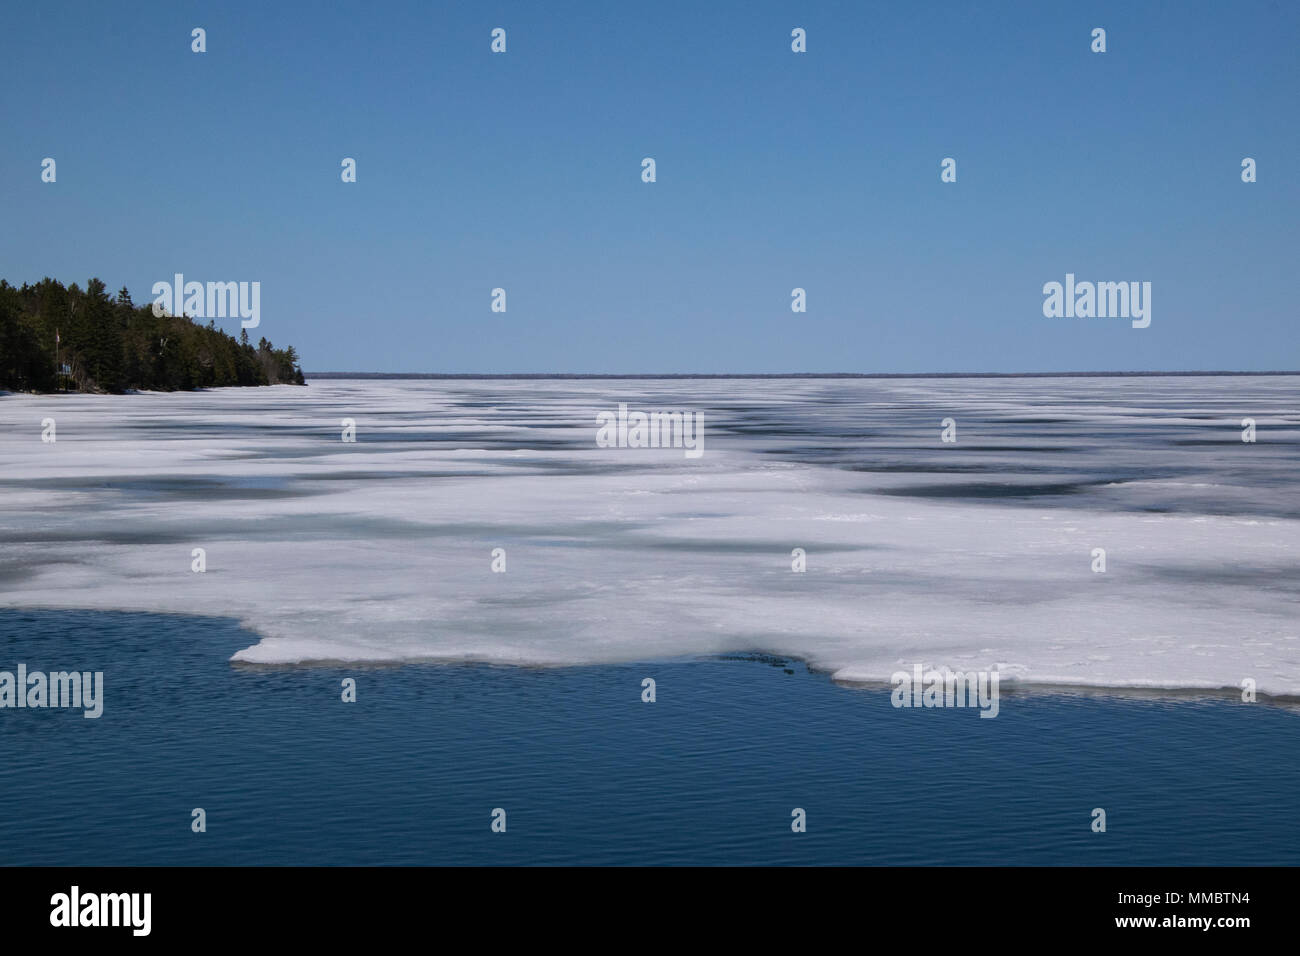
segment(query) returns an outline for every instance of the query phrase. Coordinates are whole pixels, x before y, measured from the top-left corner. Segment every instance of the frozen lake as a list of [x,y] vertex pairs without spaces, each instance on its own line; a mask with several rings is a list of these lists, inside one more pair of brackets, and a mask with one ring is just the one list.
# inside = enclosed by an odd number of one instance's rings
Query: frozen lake
[[[824,380],[317,380],[305,388],[228,389],[197,393],[0,397],[0,606],[160,612],[234,617],[259,638],[233,656],[247,662],[448,660],[524,664],[607,664],[752,651],[800,659],[843,680],[878,681],[916,665],[1000,671],[1004,683],[1215,689],[1253,679],[1264,694],[1300,696],[1300,378],[1218,377]],[[629,410],[702,412],[705,452],[597,445],[597,414]],[[1257,442],[1242,442],[1242,418],[1256,421]],[[955,420],[956,442],[941,442],[942,419]],[[41,441],[45,418],[55,419],[57,442]],[[206,572],[192,572],[193,549],[205,549]],[[793,549],[806,552],[806,572],[792,572]],[[341,440],[343,419],[355,420],[355,443]],[[493,572],[493,549],[504,549],[505,573]],[[1106,550],[1106,571],[1094,572],[1095,548]]]

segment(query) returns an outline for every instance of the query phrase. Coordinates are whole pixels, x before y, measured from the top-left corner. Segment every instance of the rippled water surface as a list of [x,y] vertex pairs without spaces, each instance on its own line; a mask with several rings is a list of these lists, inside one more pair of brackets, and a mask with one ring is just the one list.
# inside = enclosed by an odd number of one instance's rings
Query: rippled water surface
[[[896,710],[887,691],[841,687],[794,661],[752,657],[542,669],[426,664],[380,667],[267,667],[230,664],[229,653],[251,640],[228,621],[121,613],[0,611],[0,666],[61,667],[73,662],[105,671],[105,711],[96,721],[69,711],[0,710],[0,864],[569,864],[752,863],[825,864],[1294,864],[1300,854],[1294,795],[1300,791],[1300,716],[1283,708],[1227,700],[1004,695],[996,720],[969,710]],[[343,704],[339,685],[346,675],[357,679],[357,703]],[[207,810],[207,833],[189,830],[194,807]],[[791,810],[806,810],[807,833],[790,832]],[[1107,809],[1107,833],[1089,829],[1095,807]],[[656,679],[656,703],[641,702],[641,680]],[[494,808],[506,810],[506,833],[489,830]]]

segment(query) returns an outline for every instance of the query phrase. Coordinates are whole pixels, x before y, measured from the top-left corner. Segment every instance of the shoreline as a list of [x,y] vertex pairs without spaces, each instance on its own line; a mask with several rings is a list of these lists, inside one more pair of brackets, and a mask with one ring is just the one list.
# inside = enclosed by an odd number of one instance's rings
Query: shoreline
[[121,397],[135,395],[161,395],[196,394],[229,389],[245,390],[250,389],[269,389],[283,386],[297,388],[308,387],[305,381],[301,384],[293,382],[282,382],[247,385],[224,385],[200,386],[192,388],[167,390],[127,388],[119,392],[112,392],[101,390],[62,389],[48,392],[0,389],[0,397],[50,397],[63,395],[72,396],[94,396]]
[[340,380],[580,380],[591,379],[636,380],[789,379],[963,379],[1084,378],[1210,377],[1245,377],[1300,376],[1300,370],[1256,371],[1082,371],[1060,372],[880,372],[872,373],[844,372],[825,373],[803,372],[768,373],[435,373],[323,372],[304,372],[305,379]]

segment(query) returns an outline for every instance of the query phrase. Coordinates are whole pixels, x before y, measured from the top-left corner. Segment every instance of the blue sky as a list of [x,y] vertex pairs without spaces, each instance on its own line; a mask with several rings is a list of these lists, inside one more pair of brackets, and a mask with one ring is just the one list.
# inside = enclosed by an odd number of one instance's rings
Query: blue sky
[[[1296,278],[1300,267],[1300,185],[1292,167],[1300,153],[1300,4],[1290,2],[962,3],[200,3],[9,3],[0,17],[0,210],[0,275],[11,282],[98,277],[146,302],[157,280],[260,281],[263,336],[298,348],[308,371],[557,372],[853,372],[1300,369]],[[1152,282],[1152,326],[1134,330],[1127,320],[1044,318],[1042,285],[1070,272],[1082,280]],[[507,29],[507,53],[489,52],[491,28]],[[958,160],[958,182],[940,183],[942,158]],[[808,53],[790,52],[792,28],[807,29]],[[341,158],[357,159],[357,183],[340,182]],[[791,313],[791,288],[807,289],[808,312]],[[1257,159],[1258,183],[1241,183],[1240,161]],[[207,53],[190,52],[190,30],[207,29]],[[40,161],[56,158],[58,182],[41,183]],[[507,313],[489,310],[492,288],[507,289]],[[1092,54],[1090,31],[1106,28],[1108,52]],[[642,157],[656,158],[658,182],[641,182]]]

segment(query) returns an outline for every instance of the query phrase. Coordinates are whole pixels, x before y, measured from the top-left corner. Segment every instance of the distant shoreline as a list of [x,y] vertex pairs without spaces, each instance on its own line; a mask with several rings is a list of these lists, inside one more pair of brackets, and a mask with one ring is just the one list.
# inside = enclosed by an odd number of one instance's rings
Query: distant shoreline
[[404,379],[425,380],[443,379],[458,380],[548,380],[612,379],[635,380],[707,379],[956,379],[979,378],[1035,378],[1178,377],[1295,376],[1300,374],[1297,370],[1273,371],[1093,371],[1069,372],[853,373],[642,373],[635,374],[585,373],[385,373],[363,372],[306,372],[303,377],[309,379],[400,380]]

